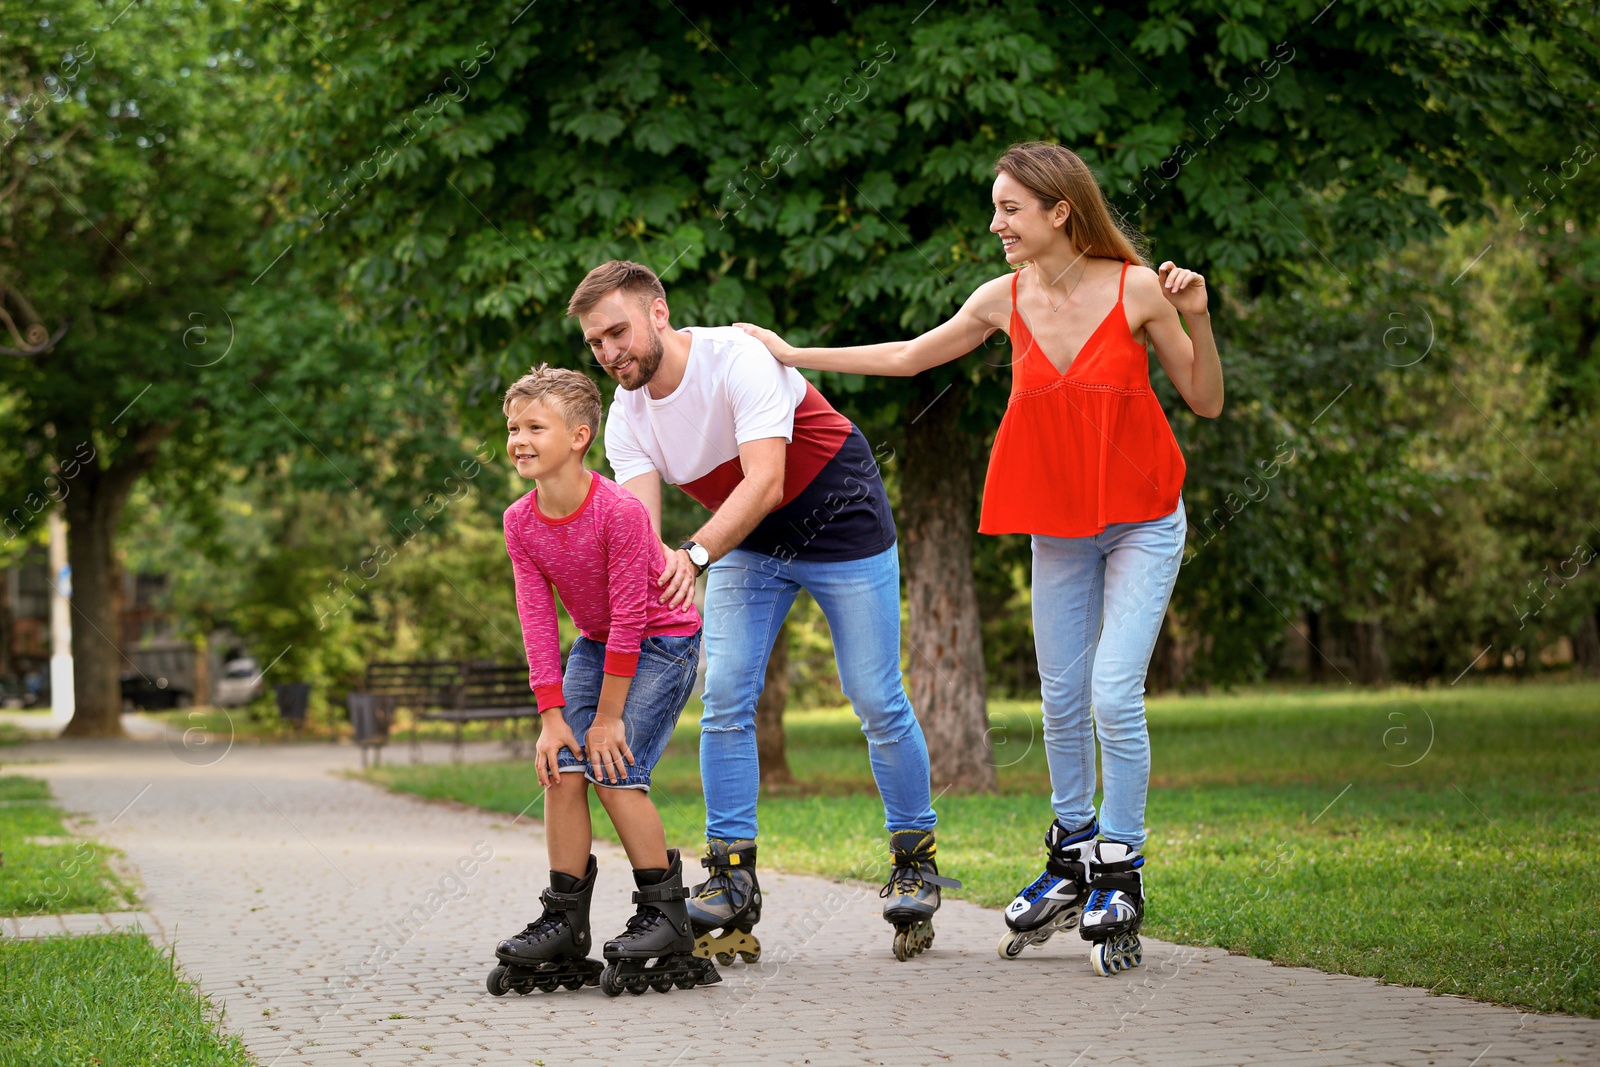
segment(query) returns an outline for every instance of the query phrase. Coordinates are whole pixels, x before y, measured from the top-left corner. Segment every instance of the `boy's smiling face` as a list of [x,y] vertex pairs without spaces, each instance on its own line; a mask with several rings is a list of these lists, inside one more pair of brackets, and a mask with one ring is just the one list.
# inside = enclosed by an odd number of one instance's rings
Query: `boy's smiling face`
[[513,400],[507,413],[507,451],[519,474],[528,479],[537,480],[548,475],[566,463],[575,459],[580,463],[590,433],[589,426],[570,427],[560,411],[553,406],[540,400],[521,398]]

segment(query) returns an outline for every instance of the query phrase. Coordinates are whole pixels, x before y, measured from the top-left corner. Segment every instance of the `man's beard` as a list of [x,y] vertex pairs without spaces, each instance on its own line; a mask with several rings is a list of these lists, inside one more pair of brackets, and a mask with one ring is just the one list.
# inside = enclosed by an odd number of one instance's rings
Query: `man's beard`
[[636,364],[636,379],[631,383],[619,381],[626,388],[632,390],[642,389],[651,381],[659,369],[664,353],[664,345],[658,332],[650,331],[650,348],[642,353],[634,353],[633,358]]

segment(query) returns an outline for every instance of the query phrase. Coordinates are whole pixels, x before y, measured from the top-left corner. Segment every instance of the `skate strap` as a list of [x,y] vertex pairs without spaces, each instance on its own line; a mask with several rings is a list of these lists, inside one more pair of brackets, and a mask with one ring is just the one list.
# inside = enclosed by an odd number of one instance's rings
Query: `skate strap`
[[568,908],[583,903],[584,895],[580,893],[562,893],[551,888],[547,888],[540,893],[540,900],[545,907],[552,911],[564,911]]
[[1102,874],[1122,874],[1136,871],[1144,865],[1143,857],[1139,856],[1132,860],[1106,861],[1096,860],[1093,864],[1093,872],[1096,877]]
[[701,865],[709,870],[716,871],[736,867],[752,866],[755,862],[756,854],[755,847],[727,852],[719,856],[715,854],[709,854],[701,858]]
[[959,880],[935,874],[921,873],[921,879],[926,883],[946,888],[959,889],[964,885]]
[[657,886],[636,890],[631,897],[634,904],[641,904],[685,900],[691,896],[690,890],[681,886],[665,887]]
[[1091,883],[1092,890],[1118,890],[1137,893],[1141,890],[1141,882],[1138,876],[1130,873],[1109,872],[1104,868],[1098,868]]
[[1085,876],[1086,861],[1072,862],[1062,860],[1052,853],[1047,857],[1045,865],[1046,871],[1059,878],[1081,881]]

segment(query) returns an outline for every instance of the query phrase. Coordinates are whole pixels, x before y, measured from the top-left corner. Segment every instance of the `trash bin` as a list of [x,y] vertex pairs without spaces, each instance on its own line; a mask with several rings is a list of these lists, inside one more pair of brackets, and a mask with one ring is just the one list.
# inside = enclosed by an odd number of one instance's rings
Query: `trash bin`
[[351,692],[347,698],[347,706],[354,733],[354,740],[361,748],[363,769],[368,765],[368,752],[373,751],[373,765],[381,765],[381,749],[387,743],[394,712],[393,700],[383,695],[363,692]]
[[311,685],[307,683],[283,683],[274,686],[276,699],[280,721],[293,723],[297,727],[302,727],[305,723]]

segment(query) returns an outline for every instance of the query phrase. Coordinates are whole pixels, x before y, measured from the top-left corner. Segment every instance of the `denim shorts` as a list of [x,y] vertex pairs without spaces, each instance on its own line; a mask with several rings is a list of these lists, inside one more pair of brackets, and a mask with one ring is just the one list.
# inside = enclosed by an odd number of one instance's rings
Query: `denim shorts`
[[[700,632],[686,636],[655,636],[642,639],[637,668],[624,703],[623,718],[626,742],[636,762],[625,766],[628,775],[618,782],[596,778],[590,765],[580,760],[564,747],[558,751],[557,764],[560,770],[582,771],[589,782],[610,787],[649,790],[652,770],[664,752],[696,680],[701,642]],[[604,677],[605,645],[579,635],[570,650],[562,685],[567,704],[562,714],[580,746],[585,744],[586,734],[595,717]]]

